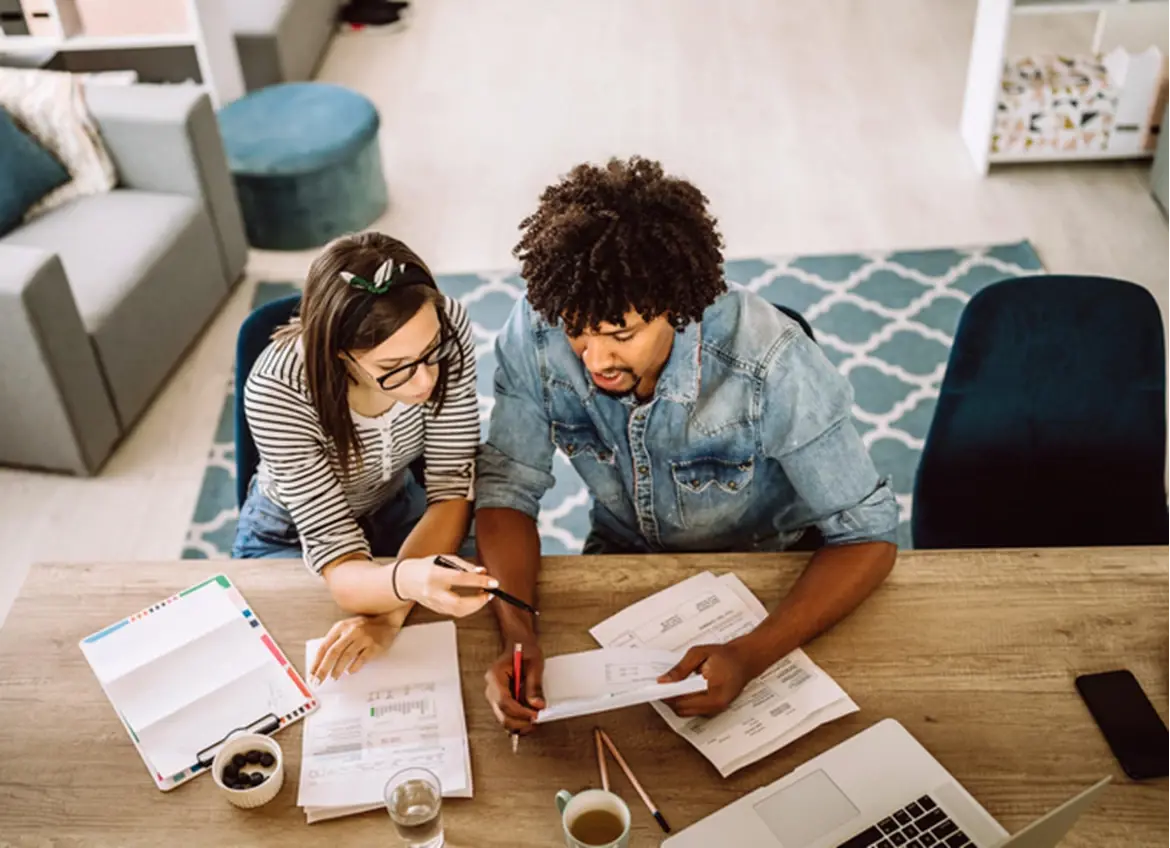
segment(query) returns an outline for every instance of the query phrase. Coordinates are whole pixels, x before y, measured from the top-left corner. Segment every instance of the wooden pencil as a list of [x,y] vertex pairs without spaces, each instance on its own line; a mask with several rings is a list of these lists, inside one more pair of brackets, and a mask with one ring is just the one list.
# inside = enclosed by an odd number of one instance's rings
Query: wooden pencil
[[603,730],[597,729],[599,736],[649,810],[664,832],[670,833],[671,829],[664,817],[635,776],[622,756],[608,735]]
[[593,732],[597,756],[601,785],[604,790],[609,791],[610,787],[607,766],[605,759],[605,751],[601,737],[601,733],[600,729],[595,727]]

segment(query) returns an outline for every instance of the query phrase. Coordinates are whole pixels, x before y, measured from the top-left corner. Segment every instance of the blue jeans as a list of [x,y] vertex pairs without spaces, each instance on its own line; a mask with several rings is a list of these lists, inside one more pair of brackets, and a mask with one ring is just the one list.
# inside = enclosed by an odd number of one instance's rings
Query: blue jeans
[[[289,559],[302,558],[303,552],[294,522],[288,511],[262,495],[253,478],[245,503],[241,509],[231,558],[244,559],[260,558]],[[406,482],[398,494],[376,510],[358,521],[375,557],[394,557],[427,508],[425,490],[417,483],[412,474],[407,472]]]

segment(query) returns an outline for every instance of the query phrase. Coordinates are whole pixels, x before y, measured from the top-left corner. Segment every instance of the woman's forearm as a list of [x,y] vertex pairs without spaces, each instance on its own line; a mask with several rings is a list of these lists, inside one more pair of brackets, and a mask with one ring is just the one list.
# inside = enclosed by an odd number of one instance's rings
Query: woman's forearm
[[400,559],[456,553],[466,537],[472,515],[471,502],[462,498],[434,503],[429,506],[415,527],[404,542],[399,552]]
[[403,600],[396,595],[392,582],[392,567],[360,557],[339,560],[326,566],[322,573],[337,605],[350,614],[381,615],[398,611],[409,606],[410,602]]
[[[392,582],[391,566],[376,563],[359,555],[352,555],[325,566],[322,573],[336,602],[342,609],[351,614],[380,615],[397,612],[409,607],[412,602],[402,600],[395,592]],[[402,545],[398,554],[399,559],[416,558],[457,552],[466,536],[471,516],[470,501],[458,499],[434,504],[429,507]]]

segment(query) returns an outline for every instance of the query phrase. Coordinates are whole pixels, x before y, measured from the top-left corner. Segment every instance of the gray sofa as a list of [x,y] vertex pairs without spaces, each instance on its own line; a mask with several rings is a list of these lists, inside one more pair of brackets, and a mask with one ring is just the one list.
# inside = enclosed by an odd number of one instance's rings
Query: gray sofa
[[246,89],[252,91],[277,83],[308,80],[312,78],[337,27],[337,16],[343,0],[243,0],[225,5],[234,34]]
[[0,238],[0,463],[88,474],[97,471],[118,442],[139,417],[242,274],[248,256],[245,234],[214,113],[206,95],[197,86],[89,86],[86,98],[119,173],[119,185],[111,192],[70,201]]

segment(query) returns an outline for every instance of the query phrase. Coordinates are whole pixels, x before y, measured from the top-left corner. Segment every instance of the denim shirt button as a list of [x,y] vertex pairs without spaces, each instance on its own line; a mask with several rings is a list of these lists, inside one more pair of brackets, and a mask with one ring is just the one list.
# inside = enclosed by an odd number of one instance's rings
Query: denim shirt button
[[575,452],[575,447],[572,445],[567,445],[564,449],[565,454],[568,456],[572,456]]
[[727,485],[730,490],[734,491],[738,489],[738,484],[734,481],[729,481]]
[[637,469],[638,473],[644,475],[648,473],[649,469],[646,465],[640,465]]
[[697,479],[692,479],[689,484],[693,489],[698,489],[700,486],[700,481]]

